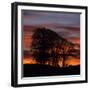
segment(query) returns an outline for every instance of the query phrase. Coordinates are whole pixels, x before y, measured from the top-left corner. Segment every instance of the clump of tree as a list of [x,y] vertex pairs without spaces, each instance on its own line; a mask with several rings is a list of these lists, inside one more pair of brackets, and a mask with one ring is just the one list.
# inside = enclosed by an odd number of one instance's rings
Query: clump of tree
[[70,55],[69,51],[73,48],[73,44],[69,42],[65,39],[60,36],[55,32],[49,29],[45,28],[39,28],[35,29],[35,30],[32,36],[32,43],[30,49],[31,47],[32,56],[37,62],[41,64],[45,64],[47,62],[49,63],[47,64],[58,67],[59,65],[58,66],[58,61],[62,59],[59,58],[62,58],[63,60],[63,67],[65,67],[65,61],[68,57],[69,53]]
[[[59,40],[59,35],[55,32],[52,31],[52,30],[44,28],[37,28],[34,33],[32,37],[33,41],[32,42],[31,48],[33,59],[34,57],[36,61],[42,64],[43,64],[48,61],[48,63],[53,62],[53,65],[57,65],[55,64],[59,65],[57,63],[57,58],[58,58],[56,53],[55,50],[54,50],[57,45],[57,44]],[[53,59],[50,59],[51,58]]]

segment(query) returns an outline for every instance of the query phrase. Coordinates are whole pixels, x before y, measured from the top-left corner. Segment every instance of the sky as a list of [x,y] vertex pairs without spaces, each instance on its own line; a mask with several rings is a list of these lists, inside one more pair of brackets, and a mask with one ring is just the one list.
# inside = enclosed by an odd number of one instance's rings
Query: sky
[[53,31],[57,32],[57,34],[58,34],[64,38],[65,38],[71,42],[73,43],[80,44],[80,13],[76,13],[60,12],[56,12],[40,11],[26,10],[22,10],[22,26],[24,31],[24,35],[23,38],[24,38],[23,42],[23,46],[25,51],[30,49],[30,45],[32,41],[32,35],[35,28],[39,27],[43,27],[51,29]]
[[49,28],[56,32],[61,36],[64,38],[65,38],[74,43],[76,43],[80,44],[80,13],[76,13],[60,12],[56,12],[40,11],[24,10],[22,10],[22,25],[24,29],[25,33],[24,34],[26,40],[25,40],[26,42],[24,46],[26,47],[24,48],[28,48],[29,44],[30,44],[31,40],[28,41],[27,39],[30,39],[30,35],[32,35],[32,33],[36,27],[44,27]]
[[79,27],[80,25],[80,14],[78,13],[73,13],[59,12],[50,12],[36,11],[30,11],[24,10],[23,13],[23,18],[24,16],[23,23],[25,25],[32,25],[47,24],[58,24],[67,26],[71,26],[71,25],[75,27]]

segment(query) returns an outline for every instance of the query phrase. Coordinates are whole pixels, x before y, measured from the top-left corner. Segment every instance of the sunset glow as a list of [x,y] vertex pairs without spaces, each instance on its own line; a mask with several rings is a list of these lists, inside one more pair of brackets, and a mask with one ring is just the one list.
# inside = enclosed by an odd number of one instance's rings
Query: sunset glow
[[[74,65],[72,66],[79,65],[80,65],[80,60],[78,59],[72,58],[68,58],[70,59],[66,60],[65,64],[67,64],[67,66]],[[23,63],[24,64],[37,64],[37,62],[31,58],[24,58]],[[62,65],[62,61],[58,63],[61,67]]]
[[32,58],[27,58],[23,60],[23,64],[36,64],[37,62],[36,61],[31,59]]
[[[32,41],[32,35],[35,29],[39,27],[43,27],[48,28],[55,32],[62,37],[66,39],[72,43],[80,45],[80,14],[74,13],[76,14],[72,13],[55,13],[51,12],[51,13],[46,12],[34,11],[26,12],[28,11],[23,11],[23,23],[22,21],[23,27],[23,32],[24,30],[23,37],[23,50],[24,52],[27,51],[29,52]],[[71,57],[69,58],[67,58],[66,62],[65,60],[65,64],[69,65],[67,66],[72,65],[80,65],[80,60],[79,58]],[[32,57],[28,55],[28,58],[27,55],[24,55],[23,64],[34,64],[38,63],[34,60],[33,59]],[[62,66],[62,62],[60,60],[59,65]]]
[[72,42],[73,43],[80,44],[80,38],[69,38],[68,40]]

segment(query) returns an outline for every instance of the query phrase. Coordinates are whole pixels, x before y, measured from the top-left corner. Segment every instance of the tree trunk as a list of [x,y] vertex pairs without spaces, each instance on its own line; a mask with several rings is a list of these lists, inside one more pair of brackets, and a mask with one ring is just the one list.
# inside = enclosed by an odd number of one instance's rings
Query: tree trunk
[[67,57],[63,56],[63,67],[65,67],[65,62],[66,58]]

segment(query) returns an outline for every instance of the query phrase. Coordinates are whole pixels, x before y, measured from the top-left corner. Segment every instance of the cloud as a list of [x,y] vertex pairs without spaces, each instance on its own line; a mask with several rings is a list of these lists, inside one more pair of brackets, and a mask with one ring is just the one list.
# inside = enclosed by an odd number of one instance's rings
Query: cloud
[[27,10],[29,11],[25,10],[27,11],[23,10],[22,13],[23,11],[22,17],[23,15],[23,24],[26,25],[32,25],[37,24],[35,25],[42,24],[49,24],[53,23],[62,24],[68,26],[72,26],[70,25],[75,26],[80,26],[80,14],[78,13],[72,13],[58,12],[51,12],[45,11],[47,12],[41,11],[35,11]]

